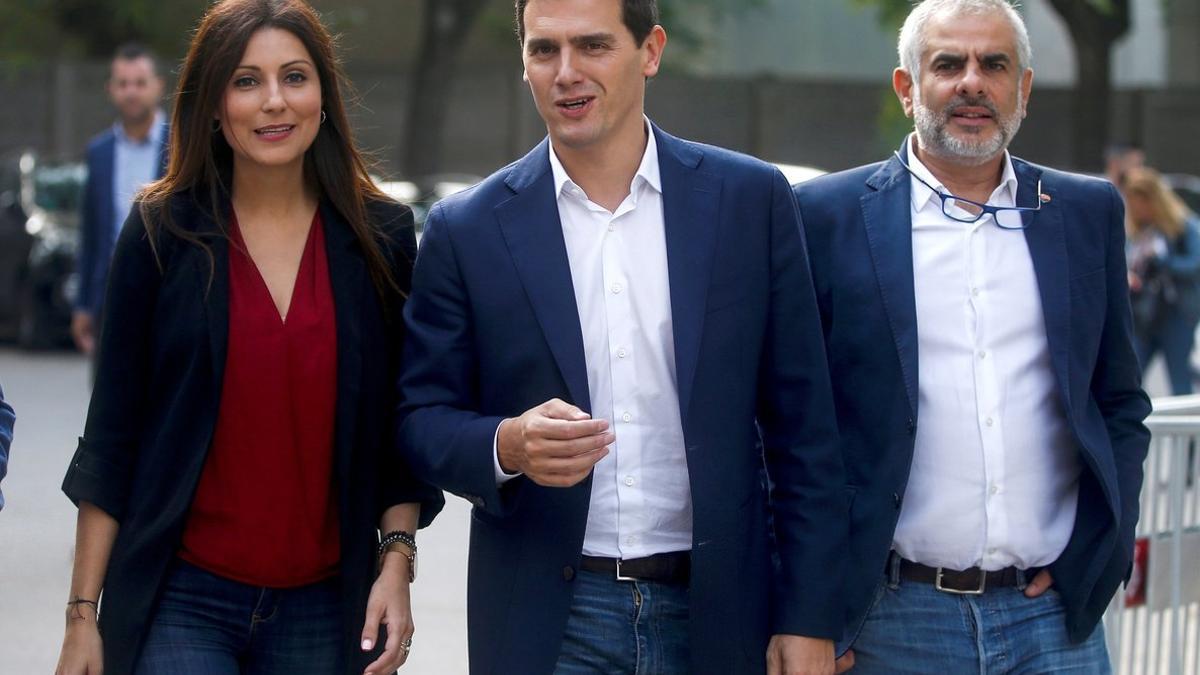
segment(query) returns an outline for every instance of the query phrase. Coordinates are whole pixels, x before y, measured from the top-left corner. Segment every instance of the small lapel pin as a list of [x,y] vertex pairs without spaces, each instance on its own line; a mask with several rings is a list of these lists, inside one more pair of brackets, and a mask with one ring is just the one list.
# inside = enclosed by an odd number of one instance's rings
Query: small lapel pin
[[1052,200],[1051,196],[1043,193],[1044,194],[1039,194],[1039,199],[1043,204],[1050,203]]

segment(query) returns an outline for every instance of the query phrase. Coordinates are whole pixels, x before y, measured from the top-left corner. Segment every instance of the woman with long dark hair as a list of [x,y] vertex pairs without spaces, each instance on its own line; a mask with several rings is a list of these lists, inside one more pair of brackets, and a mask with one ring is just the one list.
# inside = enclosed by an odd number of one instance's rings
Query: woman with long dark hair
[[442,508],[441,494],[411,478],[392,447],[393,389],[403,337],[401,314],[415,252],[412,214],[375,189],[354,145],[342,98],[344,83],[330,36],[303,0],[223,0],[203,17],[182,68],[171,127],[170,160],[165,178],[146,189],[119,236],[109,282],[96,381],[83,437],[64,481],[63,491],[79,506],[76,553],[59,674],[110,674],[392,673],[411,649],[410,582],[415,574],[416,534]]

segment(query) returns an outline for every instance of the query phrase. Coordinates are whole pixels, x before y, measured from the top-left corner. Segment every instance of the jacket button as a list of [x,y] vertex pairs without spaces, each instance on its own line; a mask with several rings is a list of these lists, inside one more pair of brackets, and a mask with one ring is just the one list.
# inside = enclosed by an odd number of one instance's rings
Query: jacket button
[[894,502],[895,508],[900,509],[902,502],[902,496],[898,493],[893,493],[892,497]]
[[916,426],[914,420],[910,418],[907,422],[907,430],[909,435],[914,435]]
[[575,576],[575,571],[573,567],[568,565],[564,567],[562,573],[564,580],[569,582],[573,580]]

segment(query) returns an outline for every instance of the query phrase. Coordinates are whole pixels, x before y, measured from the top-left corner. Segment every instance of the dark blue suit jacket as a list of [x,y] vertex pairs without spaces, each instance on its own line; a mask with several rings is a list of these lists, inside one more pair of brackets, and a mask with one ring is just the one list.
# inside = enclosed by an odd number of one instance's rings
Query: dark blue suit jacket
[[[1042,192],[1051,197],[1024,232],[1036,274],[1059,397],[1083,464],[1076,522],[1070,544],[1050,569],[1067,608],[1068,633],[1076,642],[1089,635],[1130,566],[1148,432],[1142,422],[1150,410],[1133,349],[1124,250],[1123,204],[1108,182],[1046,169],[1015,159],[1019,206],[1036,206],[1037,180],[1042,180]],[[846,592],[848,641],[854,639],[881,583],[911,466],[918,411],[918,333],[914,296],[909,173],[894,159],[803,183],[794,188],[805,223],[835,392],[848,489],[854,493]]]
[[[114,222],[113,188],[116,136],[115,131],[110,127],[90,140],[86,154],[87,176],[84,191],[80,227],[81,239],[77,257],[78,291],[75,301],[75,309],[87,312],[98,318],[102,308],[109,265],[112,258],[121,224]],[[164,129],[157,178],[162,176],[166,166],[169,129]]]
[[[4,478],[7,472],[9,449],[12,441],[15,416],[13,409],[4,399],[3,391],[0,387],[0,482]],[[3,495],[0,491],[0,510],[4,505]]]
[[[678,389],[694,513],[690,607],[691,673],[762,673],[771,632],[834,637],[840,632],[842,609],[838,577],[844,551],[846,502],[823,344],[795,203],[785,179],[769,165],[732,152],[678,140],[656,129],[661,174]],[[418,476],[473,502],[468,589],[471,672],[501,675],[550,673],[558,655],[580,559],[591,489],[590,479],[570,489],[542,488],[523,476],[496,488],[492,443],[499,422],[556,397],[585,409],[591,408],[581,331],[554,189],[546,141],[523,159],[432,208],[415,268],[413,292],[405,309],[409,335],[403,367],[400,443]],[[782,571],[772,574],[767,495],[762,478],[763,456],[774,486],[770,496]]]

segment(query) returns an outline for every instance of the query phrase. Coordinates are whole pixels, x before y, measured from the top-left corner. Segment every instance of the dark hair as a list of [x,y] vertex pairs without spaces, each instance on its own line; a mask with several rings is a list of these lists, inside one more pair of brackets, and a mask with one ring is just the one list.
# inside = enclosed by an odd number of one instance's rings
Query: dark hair
[[113,57],[113,61],[121,60],[126,61],[132,61],[142,59],[146,59],[150,64],[153,71],[158,74],[158,60],[155,54],[141,43],[133,42],[127,42],[120,45],[116,50]]
[[208,9],[194,35],[180,73],[170,129],[170,158],[164,177],[146,188],[139,196],[140,212],[157,258],[160,230],[204,249],[210,261],[210,285],[215,267],[212,253],[202,234],[187,229],[174,221],[170,203],[184,192],[215,220],[224,237],[233,168],[233,152],[222,134],[214,132],[212,126],[228,84],[254,32],[269,27],[288,31],[301,41],[314,61],[322,92],[322,107],[326,117],[304,159],[304,178],[348,221],[365,256],[372,281],[381,296],[389,290],[400,292],[380,243],[385,238],[379,224],[370,221],[366,206],[371,202],[391,200],[373,184],[362,156],[355,146],[342,97],[342,89],[348,85],[334,52],[334,40],[321,23],[316,12],[304,0],[222,0]]
[[[622,21],[633,36],[636,45],[642,45],[652,30],[660,21],[657,0],[613,0],[620,2],[622,7]],[[518,39],[523,43],[525,38],[524,12],[529,0],[515,0],[515,16]]]

